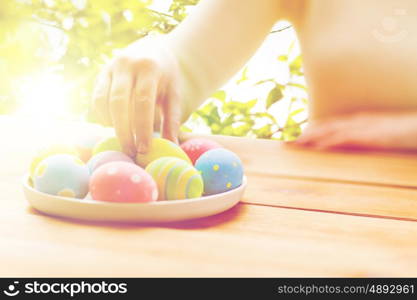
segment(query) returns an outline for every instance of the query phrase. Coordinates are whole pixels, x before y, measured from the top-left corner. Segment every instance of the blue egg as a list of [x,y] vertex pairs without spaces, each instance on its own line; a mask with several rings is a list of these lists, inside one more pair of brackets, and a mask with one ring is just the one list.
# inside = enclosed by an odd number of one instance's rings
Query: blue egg
[[89,168],[76,156],[68,154],[57,154],[48,157],[41,161],[35,169],[34,179],[34,186],[36,190],[46,193],[54,195],[77,198],[84,198],[88,192],[89,178]]
[[200,171],[204,182],[204,195],[210,195],[225,192],[234,189],[242,184],[243,176],[243,168],[241,160],[235,153],[223,148],[216,148],[218,149],[213,149],[206,152],[199,157],[195,164],[195,168]]

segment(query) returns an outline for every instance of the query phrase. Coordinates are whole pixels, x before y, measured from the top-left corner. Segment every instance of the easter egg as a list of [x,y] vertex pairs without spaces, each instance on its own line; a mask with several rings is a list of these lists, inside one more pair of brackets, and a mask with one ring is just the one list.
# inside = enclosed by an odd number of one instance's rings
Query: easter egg
[[203,181],[199,172],[190,164],[180,158],[172,157],[162,157],[152,162],[147,166],[146,170],[154,179],[158,187],[159,196],[158,200],[176,200],[190,198],[196,198],[201,196],[203,192]]
[[33,158],[30,165],[30,177],[34,178],[33,177],[36,168],[41,161],[49,156],[57,154],[68,154],[78,156],[78,152],[75,147],[65,144],[54,144],[45,147],[39,150]]
[[95,155],[101,152],[108,151],[117,151],[121,152],[122,150],[121,144],[120,143],[117,137],[113,136],[111,137],[109,137],[102,139],[99,141],[97,143],[94,147],[92,153],[92,155]]
[[93,172],[90,181],[90,192],[93,199],[102,201],[115,202],[140,202],[142,203],[156,201],[158,197],[158,191],[156,183],[151,176],[142,168],[134,164],[122,161],[117,161],[104,164]]
[[86,136],[83,136],[78,138],[75,142],[75,147],[79,154],[80,159],[85,162],[87,162],[92,156],[93,149],[98,142],[104,138],[100,135],[90,135]]
[[117,161],[123,161],[131,163],[135,162],[128,156],[122,152],[116,151],[105,151],[99,153],[95,155],[88,161],[87,165],[90,171],[90,173],[92,173],[99,167],[107,163]]
[[216,142],[208,139],[199,138],[196,138],[188,140],[181,144],[181,147],[191,160],[194,165],[196,161],[203,153],[207,151],[212,149],[221,148],[222,146]]
[[190,160],[186,153],[182,150],[180,146],[166,139],[160,138],[153,138],[147,153],[145,154],[138,153],[136,157],[136,163],[141,166],[145,167],[151,162],[161,157],[168,156],[172,157],[176,157],[185,161],[191,164]]
[[89,171],[86,165],[76,156],[67,154],[57,154],[48,157],[41,161],[36,168],[33,180],[35,189],[42,192],[54,195],[79,198],[84,198],[88,192],[89,182]]
[[225,192],[235,188],[242,184],[243,176],[243,167],[240,158],[234,153],[226,149],[220,148],[213,149],[206,152],[200,156],[195,165],[196,169],[200,171],[204,182],[204,195],[210,195]]

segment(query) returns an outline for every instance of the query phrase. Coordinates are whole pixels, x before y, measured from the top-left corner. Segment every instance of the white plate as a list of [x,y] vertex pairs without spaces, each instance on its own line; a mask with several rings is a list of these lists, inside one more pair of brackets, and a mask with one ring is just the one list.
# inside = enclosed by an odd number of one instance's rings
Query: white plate
[[246,176],[244,177],[242,185],[237,188],[230,191],[214,195],[191,199],[182,200],[160,201],[145,204],[143,203],[121,203],[98,201],[89,199],[88,195],[85,199],[78,199],[51,195],[37,191],[29,183],[29,175],[26,175],[23,180],[23,189],[26,197],[32,207],[46,214],[56,216],[82,220],[97,221],[147,222],[167,222],[180,221],[209,216],[228,210],[239,202],[244,192],[247,182]]

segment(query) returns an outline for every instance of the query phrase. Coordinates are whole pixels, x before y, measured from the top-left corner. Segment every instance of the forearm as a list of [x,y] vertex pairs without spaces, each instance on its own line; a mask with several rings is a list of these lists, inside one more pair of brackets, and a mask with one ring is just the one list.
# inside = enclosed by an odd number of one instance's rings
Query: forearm
[[174,53],[178,60],[183,79],[181,93],[185,104],[183,118],[187,118],[190,113],[205,99],[218,88],[244,64],[260,45],[274,24],[281,16],[280,12],[283,1],[275,0],[204,0],[198,6],[195,12],[173,31],[168,37],[168,46]]

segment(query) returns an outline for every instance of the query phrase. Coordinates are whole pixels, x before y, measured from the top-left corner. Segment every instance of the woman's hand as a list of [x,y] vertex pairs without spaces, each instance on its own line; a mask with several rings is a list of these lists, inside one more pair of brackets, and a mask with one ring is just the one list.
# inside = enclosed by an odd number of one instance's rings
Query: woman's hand
[[153,129],[155,106],[161,107],[162,121],[162,136],[176,142],[179,125],[193,110],[231,77],[254,53],[278,19],[288,17],[292,1],[288,0],[247,0],[243,6],[241,0],[210,0],[199,3],[193,13],[177,27],[159,41],[152,39],[135,43],[128,48],[104,69],[100,77],[95,91],[93,110],[104,125],[113,125],[125,151],[132,156],[137,152],[147,152]]
[[340,116],[329,119],[312,122],[299,139],[294,142],[295,145],[314,148],[319,150],[334,149],[365,149],[388,150],[396,150],[417,151],[417,112],[363,112]]
[[124,152],[132,156],[138,152],[143,153],[147,151],[153,132],[155,119],[157,119],[156,108],[160,108],[162,124],[161,132],[163,137],[176,142],[181,119],[180,90],[179,86],[181,78],[179,67],[175,55],[169,51],[165,45],[163,38],[153,38],[148,40],[141,40],[129,46],[108,65],[104,69],[98,78],[93,97],[92,110],[99,122],[106,126],[113,126],[120,141]]

